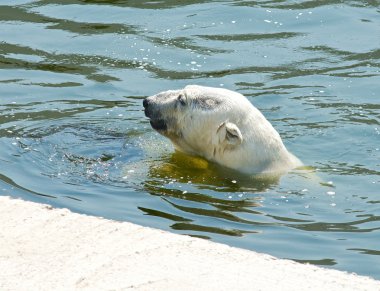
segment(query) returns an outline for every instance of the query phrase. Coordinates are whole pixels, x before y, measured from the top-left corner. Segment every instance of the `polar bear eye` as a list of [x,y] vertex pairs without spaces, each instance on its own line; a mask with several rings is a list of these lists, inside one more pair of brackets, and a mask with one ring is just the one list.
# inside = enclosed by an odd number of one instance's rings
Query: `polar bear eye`
[[182,106],[185,106],[186,104],[186,99],[181,93],[177,98],[177,99]]

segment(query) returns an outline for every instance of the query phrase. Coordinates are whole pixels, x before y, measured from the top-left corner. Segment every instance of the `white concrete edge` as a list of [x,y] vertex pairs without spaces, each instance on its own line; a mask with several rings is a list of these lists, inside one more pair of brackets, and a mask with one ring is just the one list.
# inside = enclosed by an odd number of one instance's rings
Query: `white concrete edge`
[[55,209],[50,206],[0,196],[0,290],[163,290],[380,290],[380,282],[368,277],[294,262],[258,253],[183,235],[179,235],[126,222],[120,222],[73,213],[66,209]]

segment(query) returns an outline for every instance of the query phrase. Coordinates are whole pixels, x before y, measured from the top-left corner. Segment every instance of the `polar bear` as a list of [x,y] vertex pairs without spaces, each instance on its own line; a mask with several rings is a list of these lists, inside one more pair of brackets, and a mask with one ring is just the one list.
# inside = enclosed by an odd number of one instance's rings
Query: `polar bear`
[[284,145],[278,133],[260,111],[250,103],[248,99],[239,93],[222,88],[218,88],[190,85],[183,89],[165,91],[149,97],[143,100],[145,115],[149,118],[152,128],[171,140],[177,150],[193,155],[197,155],[226,167],[248,174],[283,173],[302,165],[301,161],[289,152]]

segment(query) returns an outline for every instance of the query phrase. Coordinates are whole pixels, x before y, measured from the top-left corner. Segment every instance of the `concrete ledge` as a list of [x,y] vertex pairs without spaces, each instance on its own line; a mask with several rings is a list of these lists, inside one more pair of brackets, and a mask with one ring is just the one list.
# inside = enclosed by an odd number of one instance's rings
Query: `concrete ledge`
[[275,258],[270,256],[186,236],[177,235],[124,222],[119,222],[73,213],[65,209],[54,209],[49,206],[0,196],[0,290],[127,290],[131,289],[142,290],[380,290],[380,281],[365,277]]

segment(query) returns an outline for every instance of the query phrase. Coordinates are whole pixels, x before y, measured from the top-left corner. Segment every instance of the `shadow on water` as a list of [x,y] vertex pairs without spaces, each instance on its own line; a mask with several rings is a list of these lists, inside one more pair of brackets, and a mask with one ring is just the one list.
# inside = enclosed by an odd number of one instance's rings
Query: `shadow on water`
[[[68,121],[87,113],[105,110],[111,110],[118,107],[125,108],[129,106],[133,107],[133,102],[127,101],[112,101],[91,99],[89,100],[56,100],[53,102],[33,102],[25,104],[7,104],[0,106],[0,137],[11,137],[40,138],[47,137],[57,132],[61,132],[66,128],[79,128],[84,127],[82,118],[82,124],[73,125],[72,121]],[[101,116],[97,117],[94,114],[89,121],[95,125],[105,119]],[[67,121],[56,125],[56,120],[68,120]],[[126,133],[120,133],[119,137],[124,137]],[[48,125],[51,120],[51,126]]]
[[266,8],[289,9],[289,10],[296,9],[311,9],[326,6],[337,5],[342,4],[340,5],[346,4],[350,5],[354,7],[367,7],[369,6],[378,7],[378,1],[374,0],[366,1],[352,0],[354,1],[334,0],[314,0],[298,1],[298,3],[289,3],[289,1],[280,0],[256,1],[246,1],[238,1],[235,5],[241,6],[260,7]]
[[187,0],[179,2],[174,0],[158,1],[144,1],[134,0],[130,1],[116,0],[70,0],[66,1],[44,0],[39,2],[41,2],[44,4],[51,4],[49,3],[55,4],[59,3],[64,4],[80,4],[87,5],[85,4],[109,5],[123,7],[131,7],[143,9],[167,9],[174,8],[179,6],[183,6],[197,4],[207,3],[210,2],[206,0],[202,1],[192,0]]
[[[142,189],[151,195],[159,197],[173,209],[183,215],[176,215],[157,209],[139,207],[145,214],[167,219],[172,221],[171,229],[186,231],[185,232],[198,237],[200,232],[202,237],[208,237],[206,233],[212,233],[233,236],[241,236],[245,233],[256,233],[255,226],[265,224],[257,221],[240,218],[241,213],[253,215],[264,215],[254,208],[260,207],[260,193],[264,192],[278,184],[279,177],[270,176],[264,177],[252,177],[228,170],[198,157],[189,156],[178,152],[161,157],[160,161],[155,160],[147,169],[147,175],[142,182]],[[190,218],[199,216],[220,219],[234,223],[249,225],[248,229],[234,227],[230,228],[202,225]],[[231,193],[242,193],[237,199],[231,199]],[[243,196],[243,195],[259,193],[248,198]]]
[[[55,29],[62,30],[73,33],[81,35],[103,34],[106,33],[124,33],[137,34],[138,30],[136,26],[130,26],[122,24],[110,23],[98,23],[78,22],[72,21],[65,19],[53,18],[41,15],[42,14],[35,13],[29,10],[23,6],[17,6],[13,7],[0,5],[0,7],[2,14],[2,21],[17,21],[21,20],[25,22],[38,23],[43,23],[48,25],[47,28],[50,29]],[[69,1],[64,1],[66,2],[62,4],[68,4]],[[39,4],[40,4],[46,1],[40,1]],[[54,1],[55,5],[59,1]],[[32,5],[33,7],[38,5]]]
[[[44,5],[49,4],[84,4],[110,5],[124,7],[131,7],[143,9],[168,9],[182,6],[198,4],[208,3],[211,1],[187,0],[179,2],[173,0],[159,1],[141,1],[135,0],[131,1],[115,0],[69,0],[65,1],[53,0],[43,0],[38,2]],[[279,0],[255,1],[236,1],[231,5],[242,6],[285,9],[309,9],[331,5],[343,4],[346,2],[342,0],[320,0],[298,1],[301,3],[287,3],[287,1]],[[367,7],[369,6],[378,7],[378,1],[374,0],[370,0],[364,1],[354,0],[347,3],[354,7]],[[224,1],[215,1],[218,2],[226,2]]]
[[242,174],[232,170],[227,169],[205,160],[199,157],[189,156],[180,152],[175,152],[167,158],[163,160],[162,164],[151,166],[147,175],[151,178],[162,178],[174,180],[184,183],[190,182],[199,185],[201,189],[211,188],[215,191],[220,192],[234,192],[238,190],[252,192],[252,193],[264,191],[269,188],[278,184],[279,180],[279,176],[251,176]]

